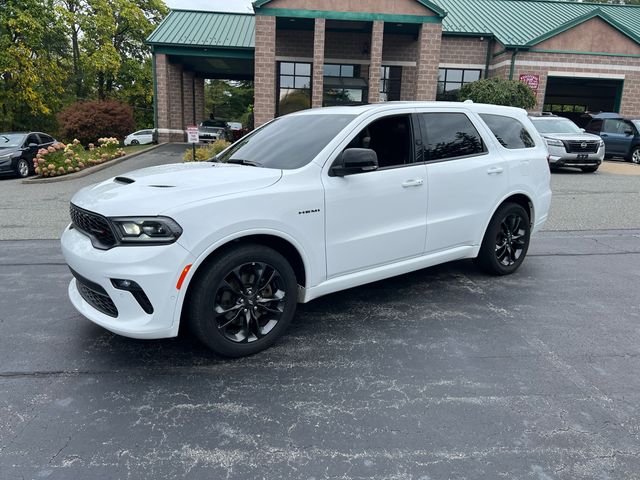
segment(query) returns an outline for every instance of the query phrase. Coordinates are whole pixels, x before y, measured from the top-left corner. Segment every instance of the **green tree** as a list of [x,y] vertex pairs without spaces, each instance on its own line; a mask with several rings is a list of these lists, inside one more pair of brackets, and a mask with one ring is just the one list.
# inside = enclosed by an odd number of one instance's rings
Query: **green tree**
[[61,106],[61,95],[64,90],[67,45],[64,32],[60,27],[51,4],[39,0],[0,0],[0,128],[4,130],[23,129],[28,127],[25,120],[50,115]]
[[533,108],[536,104],[536,96],[532,89],[527,85],[517,80],[506,80],[498,78],[492,79],[484,79],[463,85],[459,93],[458,100],[463,101],[469,99],[479,103],[483,103],[512,106],[528,109]]
[[243,121],[243,117],[246,119],[248,109],[253,102],[254,93],[253,82],[249,81],[239,81],[211,80],[205,84],[205,111],[216,118],[224,119],[230,121]]

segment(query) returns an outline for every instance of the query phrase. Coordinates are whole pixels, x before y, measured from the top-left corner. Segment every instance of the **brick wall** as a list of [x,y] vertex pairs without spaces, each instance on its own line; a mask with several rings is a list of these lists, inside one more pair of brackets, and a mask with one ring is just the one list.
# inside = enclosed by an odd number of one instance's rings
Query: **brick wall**
[[205,119],[205,105],[204,88],[205,80],[203,77],[197,76],[195,78],[195,90],[196,112],[196,123],[198,124]]
[[372,27],[370,53],[370,59],[368,81],[369,88],[368,91],[368,103],[376,103],[380,101],[379,89],[383,50],[384,26],[384,22],[380,21],[374,21]]
[[161,54],[157,54],[156,59],[157,103],[158,115],[159,141],[184,141],[185,135],[183,131],[184,127],[183,120],[184,103],[183,86],[183,70],[182,65],[176,63],[172,63],[166,55]]
[[275,70],[276,38],[275,17],[259,15],[255,17],[255,64],[254,97],[254,121],[256,127],[261,125],[274,118],[275,114],[276,90],[276,74]]
[[325,19],[317,18],[314,24],[314,42],[313,53],[312,102],[312,108],[322,107],[323,99],[324,63],[325,29]]
[[479,37],[466,37],[444,36],[442,38],[440,56],[440,63],[449,63],[469,65],[486,65],[486,57],[489,40],[486,38],[480,41]]
[[195,76],[193,72],[189,71],[183,71],[183,97],[184,101],[183,106],[183,123],[184,127],[195,124],[195,118],[194,114],[195,110],[195,96],[194,86]]
[[278,56],[312,58],[314,51],[314,31],[308,30],[277,30],[276,37],[276,55]]
[[347,32],[327,31],[325,41],[325,58],[332,59],[351,59],[368,61],[371,44],[371,33]]
[[383,52],[383,64],[386,62],[395,61],[416,62],[417,48],[418,42],[414,35],[387,34],[384,35]]
[[440,53],[442,26],[438,23],[424,23],[421,28],[418,40],[417,67],[416,72],[416,92],[415,99],[424,101],[435,100],[437,88],[438,68],[440,61]]

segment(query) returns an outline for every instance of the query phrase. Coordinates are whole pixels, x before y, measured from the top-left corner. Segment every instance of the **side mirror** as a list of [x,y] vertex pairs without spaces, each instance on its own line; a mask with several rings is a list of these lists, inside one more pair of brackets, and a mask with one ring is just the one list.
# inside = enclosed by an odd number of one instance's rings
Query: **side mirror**
[[624,134],[627,136],[629,136],[633,135],[633,130],[629,129],[625,129],[627,130],[624,130]]
[[344,151],[331,168],[330,172],[332,176],[343,176],[377,170],[378,166],[377,153],[373,150],[364,148],[349,148]]
[[587,131],[583,128],[580,128],[580,131],[584,133]]

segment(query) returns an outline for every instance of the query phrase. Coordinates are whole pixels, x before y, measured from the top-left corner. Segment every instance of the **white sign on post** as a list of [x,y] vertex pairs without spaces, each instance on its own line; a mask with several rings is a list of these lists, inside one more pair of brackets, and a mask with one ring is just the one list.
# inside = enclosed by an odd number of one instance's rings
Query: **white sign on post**
[[190,143],[194,144],[199,143],[199,140],[198,127],[194,125],[187,126],[188,143]]

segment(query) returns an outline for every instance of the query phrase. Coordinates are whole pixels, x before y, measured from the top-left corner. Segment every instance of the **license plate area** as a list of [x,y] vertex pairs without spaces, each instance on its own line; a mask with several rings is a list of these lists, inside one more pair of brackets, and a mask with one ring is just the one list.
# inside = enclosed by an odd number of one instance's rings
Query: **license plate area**
[[578,154],[577,156],[577,160],[588,160],[589,155],[587,154]]

